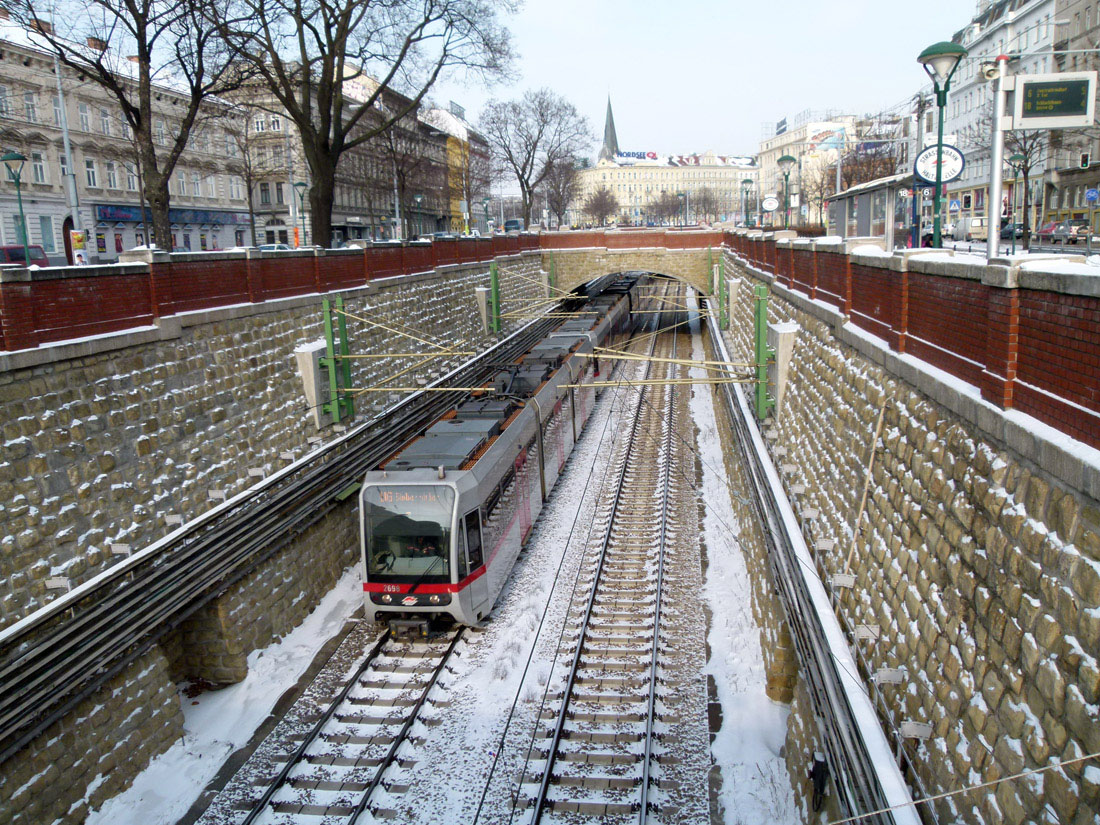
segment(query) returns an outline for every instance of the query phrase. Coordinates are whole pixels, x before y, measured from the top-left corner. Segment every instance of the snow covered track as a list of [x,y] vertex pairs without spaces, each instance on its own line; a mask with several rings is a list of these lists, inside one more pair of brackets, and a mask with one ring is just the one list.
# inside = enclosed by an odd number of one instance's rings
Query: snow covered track
[[[254,798],[232,806],[245,811],[242,818],[219,816],[216,821],[237,825],[354,822],[370,805],[372,796],[390,767],[398,762],[398,751],[410,738],[410,732],[463,635],[463,628],[428,638],[395,637],[388,631],[382,634],[348,681],[308,729],[278,740],[266,758],[272,767],[281,765],[275,773],[250,780],[264,790]],[[388,782],[390,793],[400,792],[399,783]],[[372,807],[372,814],[385,817],[385,811]]]
[[[683,493],[678,484],[683,474],[671,472],[682,442],[674,438],[678,419],[675,386],[645,386],[636,396],[633,423],[617,468],[617,481],[601,512],[605,522],[597,553],[580,575],[589,578],[587,597],[575,602],[567,636],[573,640],[572,658],[562,678],[562,689],[551,697],[561,703],[557,709],[544,709],[517,805],[531,812],[530,823],[598,818],[602,822],[645,822],[651,809],[650,794],[654,760],[658,760],[655,730],[658,723],[661,643],[661,612],[670,502]],[[677,367],[651,362],[645,377],[673,378]],[[675,356],[676,333],[661,335],[661,354]]]

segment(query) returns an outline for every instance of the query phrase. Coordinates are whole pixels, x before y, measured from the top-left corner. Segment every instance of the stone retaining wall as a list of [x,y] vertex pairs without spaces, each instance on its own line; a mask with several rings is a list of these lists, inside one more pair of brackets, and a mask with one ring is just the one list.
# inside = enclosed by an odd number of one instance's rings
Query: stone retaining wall
[[[836,311],[773,282],[768,319],[800,324],[775,445],[787,448],[781,462],[798,468],[785,479],[806,489],[800,496],[789,491],[811,540],[832,539],[832,548],[818,551],[823,578],[844,570],[877,418],[885,403],[884,426],[877,447],[866,511],[852,560],[857,586],[838,590],[840,619],[851,628],[865,623],[881,629],[878,641],[857,643],[868,673],[881,667],[902,668],[906,680],[900,687],[883,687],[883,718],[889,729],[909,720],[929,723],[934,731],[929,741],[905,740],[904,748],[928,794],[940,793],[1100,751],[1100,507],[1088,491],[1097,489],[1098,467],[1086,445],[1044,438],[1042,427],[980,401],[980,391],[942,380],[912,360],[890,355],[882,344],[852,329]],[[1096,824],[1100,801],[1100,768],[1080,763],[936,802],[942,822]],[[740,287],[729,337],[735,357],[751,352],[751,283],[774,280],[730,257],[726,269],[748,279]]]
[[[214,504],[212,489],[231,496],[256,482],[247,469],[284,467],[283,452],[303,453],[317,431],[305,402],[293,355],[294,346],[322,336],[319,295],[196,314],[171,327],[20,354],[31,361],[0,375],[0,412],[7,422],[0,472],[0,501],[13,502],[1,515],[0,568],[6,590],[0,600],[3,624],[9,624],[57,594],[44,588],[47,575],[68,575],[75,585],[113,562],[108,544],[123,541],[137,549],[166,534],[170,512],[191,518]],[[358,560],[358,525],[353,497],[163,639],[161,644],[0,768],[0,809],[16,823],[81,822],[88,812],[126,787],[147,763],[182,734],[182,720],[174,682],[189,677],[225,685],[245,678],[248,654],[280,638],[300,623],[348,566]],[[348,313],[458,349],[480,350],[490,341],[481,331],[474,287],[489,286],[487,266],[476,264],[381,280],[343,293]],[[544,295],[538,254],[522,254],[499,260],[505,333],[528,320],[518,314]],[[352,352],[425,352],[428,346],[349,317]],[[399,359],[357,361],[352,384],[363,387],[416,364],[414,358]],[[408,387],[467,358],[455,356],[412,369],[397,382]],[[358,417],[380,409],[399,396],[380,393],[356,397]]]

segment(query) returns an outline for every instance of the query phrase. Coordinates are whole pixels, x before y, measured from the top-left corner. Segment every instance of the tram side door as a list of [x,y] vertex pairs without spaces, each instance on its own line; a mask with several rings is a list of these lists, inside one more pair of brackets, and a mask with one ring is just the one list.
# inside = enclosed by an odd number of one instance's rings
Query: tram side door
[[[485,563],[483,548],[480,509],[475,509],[464,516],[463,523],[463,551],[466,555],[466,570],[472,574]],[[487,574],[482,574],[472,581],[469,587],[472,606],[476,607],[486,600],[488,596],[488,585]]]

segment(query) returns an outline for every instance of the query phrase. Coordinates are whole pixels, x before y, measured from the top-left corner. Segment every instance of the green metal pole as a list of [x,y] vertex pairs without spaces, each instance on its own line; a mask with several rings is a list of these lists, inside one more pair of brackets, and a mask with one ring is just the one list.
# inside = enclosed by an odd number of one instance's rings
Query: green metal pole
[[352,385],[350,350],[344,307],[343,296],[336,296],[335,303],[338,316],[337,323],[340,339],[340,373],[343,380],[339,397],[338,419],[345,415],[350,418],[354,416],[354,406],[352,397],[347,392]]
[[340,422],[339,385],[336,352],[330,302],[329,298],[324,298],[322,302],[324,330],[326,346],[326,356],[320,360],[321,367],[327,370],[329,381],[329,401],[322,405],[322,411],[331,415],[334,423]]
[[938,118],[936,178],[933,200],[933,248],[942,248],[940,206],[942,179],[942,158],[944,123],[944,116],[948,84],[946,82],[942,91],[936,83],[935,90],[937,96]]
[[725,275],[724,258],[720,265],[719,280],[719,301],[720,307],[719,314],[720,328],[724,330],[728,330],[730,321],[728,313],[728,301],[727,284]]
[[774,401],[767,392],[767,365],[770,358],[774,357],[774,351],[767,346],[767,296],[768,292],[766,284],[757,284],[754,288],[754,347],[756,371],[756,391],[755,398],[758,420],[763,421],[774,405]]
[[785,217],[784,226],[784,230],[789,229],[789,212],[790,208],[789,189],[789,172],[785,172],[784,175],[785,182],[784,191],[784,213]]
[[491,327],[494,333],[499,334],[501,330],[500,284],[497,264],[495,261],[490,264],[490,270],[491,290],[490,294],[491,306]]
[[18,206],[22,228],[22,233],[24,257],[24,267],[29,267],[28,231],[21,196],[21,175],[16,173],[14,182],[16,186]]

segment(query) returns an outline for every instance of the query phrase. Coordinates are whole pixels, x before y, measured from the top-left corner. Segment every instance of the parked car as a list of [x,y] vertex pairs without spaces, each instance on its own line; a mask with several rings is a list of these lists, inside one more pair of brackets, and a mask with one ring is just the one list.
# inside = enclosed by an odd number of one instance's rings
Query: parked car
[[1013,238],[1021,239],[1023,236],[1023,228],[1021,223],[1015,222],[1011,222],[1003,225],[1000,231],[1000,238],[1009,240]]
[[[18,245],[8,245],[0,246],[0,263],[24,264],[24,245]],[[26,248],[30,258],[29,265],[44,267],[50,266],[49,259],[41,245],[30,245]]]
[[504,232],[517,231],[522,231],[523,227],[523,222],[518,219],[510,219],[505,221],[504,226]]
[[1055,221],[1050,221],[1042,226],[1035,234],[1040,243],[1053,243],[1053,235],[1059,224]]
[[1088,221],[1084,219],[1068,219],[1061,222],[1055,229],[1053,233],[1052,240],[1056,243],[1071,243],[1076,244],[1080,238],[1084,239],[1085,235],[1088,231]]
[[259,244],[258,249],[262,251],[290,251],[292,247],[284,243],[269,243],[267,244]]

